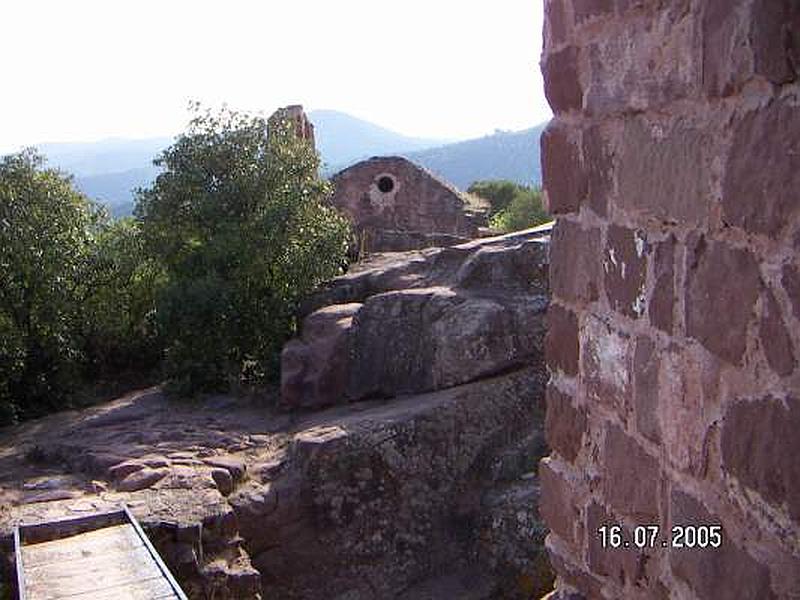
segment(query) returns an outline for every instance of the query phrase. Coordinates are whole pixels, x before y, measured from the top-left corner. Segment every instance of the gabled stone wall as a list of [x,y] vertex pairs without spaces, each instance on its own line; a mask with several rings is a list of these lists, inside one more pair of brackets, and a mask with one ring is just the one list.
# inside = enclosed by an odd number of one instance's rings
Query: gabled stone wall
[[362,253],[411,250],[435,246],[450,246],[465,242],[478,236],[478,226],[486,223],[470,212],[465,196],[452,186],[421,167],[402,157],[374,157],[349,167],[333,176],[332,181],[335,189],[331,203],[352,221]]
[[[576,591],[588,598],[671,598],[738,599],[800,598],[800,163],[800,3],[795,0],[546,0],[545,44],[542,61],[547,96],[556,115],[542,139],[543,177],[550,211],[559,218],[552,241],[548,355],[550,374],[546,430],[553,454],[541,463],[542,513],[551,530],[547,543],[562,597]],[[673,526],[721,526],[722,546],[702,549],[673,547]],[[618,525],[631,548],[604,549],[598,527]],[[635,527],[653,524],[661,528],[652,548],[634,549]]]

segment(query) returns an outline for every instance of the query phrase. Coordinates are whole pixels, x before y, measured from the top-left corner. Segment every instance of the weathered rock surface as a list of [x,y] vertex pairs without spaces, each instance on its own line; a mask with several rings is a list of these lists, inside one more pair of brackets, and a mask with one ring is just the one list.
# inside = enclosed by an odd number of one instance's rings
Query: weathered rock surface
[[546,301],[546,232],[539,231],[474,242],[458,247],[375,258],[324,289],[313,301],[332,304],[309,312],[300,338],[286,345],[284,386],[298,398],[295,408],[316,407],[323,395],[348,404],[288,415],[268,407],[276,398],[247,401],[220,396],[188,404],[168,400],[158,389],[145,390],[111,403],[78,412],[58,414],[0,433],[0,539],[7,550],[14,524],[111,509],[125,503],[135,512],[190,598],[258,598],[368,600],[379,598],[527,599],[552,584],[542,545],[543,531],[537,511],[538,484],[532,472],[544,452],[542,314]]
[[450,248],[439,248],[421,252],[382,256],[335,281],[309,301],[309,309],[322,306],[304,318],[300,337],[286,345],[282,359],[281,405],[288,409],[320,407],[365,399],[383,398],[447,388],[529,364],[541,354],[545,326],[542,317],[547,305],[544,271],[547,265],[547,229],[540,228],[510,235],[480,240]]

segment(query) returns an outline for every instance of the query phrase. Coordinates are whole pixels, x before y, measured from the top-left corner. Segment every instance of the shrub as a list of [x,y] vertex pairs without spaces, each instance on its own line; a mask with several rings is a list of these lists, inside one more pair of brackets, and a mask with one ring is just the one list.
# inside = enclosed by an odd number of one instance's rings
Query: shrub
[[268,124],[263,118],[224,110],[216,114],[198,112],[185,133],[155,161],[163,170],[150,189],[139,190],[136,211],[147,248],[164,268],[164,283],[156,299],[158,327],[166,345],[165,369],[173,390],[182,393],[218,390],[234,385],[258,383],[275,373],[281,346],[293,330],[295,309],[301,298],[319,283],[339,273],[345,260],[349,239],[349,223],[324,203],[330,187],[318,175],[319,160],[313,148],[295,135],[292,123],[276,120]]

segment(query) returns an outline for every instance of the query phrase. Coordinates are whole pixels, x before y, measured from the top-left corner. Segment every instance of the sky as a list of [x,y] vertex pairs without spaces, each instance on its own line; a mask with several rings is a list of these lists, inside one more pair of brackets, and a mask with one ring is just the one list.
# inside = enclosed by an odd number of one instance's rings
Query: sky
[[533,0],[292,0],[232,0],[209,2],[202,0],[1,0],[0,5],[0,54],[3,58],[0,97],[0,152],[45,142],[90,141],[112,137],[141,138],[175,134],[183,129],[189,118],[187,107],[191,99],[212,107],[224,104],[241,111],[271,113],[276,107],[302,103],[306,109],[337,109],[407,135],[454,140],[482,136],[497,129],[522,130],[551,117],[538,64],[542,41],[542,0]]

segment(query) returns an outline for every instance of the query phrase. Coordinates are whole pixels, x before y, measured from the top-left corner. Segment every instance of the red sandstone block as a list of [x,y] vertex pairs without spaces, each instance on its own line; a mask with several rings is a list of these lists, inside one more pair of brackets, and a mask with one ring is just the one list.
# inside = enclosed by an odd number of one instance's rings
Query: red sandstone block
[[612,223],[607,230],[607,239],[603,262],[605,290],[611,308],[627,316],[635,319],[644,314],[646,299],[645,285],[647,273],[647,258],[649,247],[644,234]]
[[543,59],[542,66],[545,88],[545,94],[555,114],[571,110],[580,110],[582,106],[583,92],[579,79],[579,49],[573,46],[569,46],[561,50],[547,54]]
[[[588,565],[594,574],[605,577],[610,577],[617,586],[624,587],[628,584],[636,584],[645,576],[644,569],[645,558],[643,552],[634,547],[623,548],[615,548],[602,545],[602,538],[597,529],[604,526],[608,528],[620,525],[620,519],[611,516],[602,505],[592,502],[587,509],[587,559]],[[622,538],[631,543],[634,537],[630,529],[622,526]]]
[[576,23],[580,24],[584,21],[593,17],[606,16],[614,12],[615,4],[614,0],[573,0],[574,14]]
[[[670,552],[670,562],[674,574],[688,584],[702,600],[719,600],[725,598],[740,600],[770,600],[776,597],[770,587],[770,578],[768,569],[735,545],[727,537],[723,528],[721,548],[673,548]],[[702,504],[690,496],[678,490],[673,490],[671,498],[672,526],[702,526],[721,525],[720,520],[710,514]]]
[[541,490],[539,504],[539,512],[550,530],[575,547],[579,547],[581,542],[577,538],[575,529],[579,519],[579,511],[575,504],[574,492],[570,487],[570,483],[563,479],[561,475],[552,468],[552,459],[546,458],[540,462],[539,474]]
[[724,470],[736,477],[744,485],[756,491],[768,502],[777,507],[786,504],[790,516],[795,522],[796,526],[800,527],[800,431],[800,399],[791,396],[784,401],[769,397],[754,401],[740,401],[731,406],[724,418],[721,443]]
[[660,361],[653,342],[649,337],[641,336],[636,339],[633,363],[633,390],[634,408],[637,430],[645,437],[656,443],[661,443],[661,431],[657,413],[659,392],[659,377]]
[[687,269],[686,292],[686,323],[688,335],[696,339],[711,352],[724,360],[734,364],[740,364],[745,351],[748,325],[753,317],[756,300],[760,292],[761,282],[757,261],[749,251],[736,248],[724,243],[715,241],[707,242],[701,237],[691,250]]
[[793,312],[796,319],[800,320],[800,269],[796,266],[792,264],[787,264],[783,266],[781,282],[792,304]]
[[554,215],[577,212],[587,193],[587,178],[580,155],[580,149],[577,142],[573,139],[574,135],[569,127],[557,121],[552,121],[543,133],[541,141],[542,157],[542,174],[548,211]]
[[795,0],[755,0],[751,8],[751,27],[749,39],[754,55],[754,69],[756,74],[761,75],[776,84],[785,84],[796,80],[800,69],[800,4]]
[[712,149],[709,131],[694,128],[684,121],[678,120],[670,123],[650,122],[641,118],[632,118],[625,122],[621,146],[620,164],[626,167],[618,171],[618,205],[633,214],[667,223],[684,223],[702,227],[707,222],[709,210]]
[[[624,27],[614,28],[613,32],[591,36],[591,41],[582,52],[589,68],[584,75],[584,106],[587,113],[593,115],[632,113],[665,106],[671,103],[700,95],[702,79],[701,45],[686,2],[658,3],[651,1],[634,3],[643,8],[626,20]],[[594,32],[600,24],[592,24]]]
[[604,218],[607,214],[607,208],[610,194],[613,188],[613,179],[615,172],[614,157],[610,142],[604,132],[602,126],[594,125],[584,131],[582,138],[583,159],[586,165],[588,189],[588,204],[595,213]]
[[603,493],[612,508],[619,514],[635,518],[643,523],[659,523],[659,516],[657,498],[660,480],[660,469],[657,461],[643,450],[636,440],[626,434],[617,425],[610,425],[606,433],[604,449],[603,478]]
[[759,332],[761,344],[766,356],[768,364],[778,375],[785,376],[791,375],[796,366],[795,352],[786,323],[781,314],[780,308],[772,292],[768,289],[765,295]]
[[545,48],[549,48],[560,44],[564,42],[566,38],[567,26],[565,11],[565,0],[545,0],[545,33],[549,36],[545,43]]
[[629,336],[615,328],[608,322],[593,315],[586,315],[581,334],[581,371],[589,405],[596,402],[615,410],[620,418],[626,418],[629,408],[631,393],[631,356],[633,347]]
[[648,307],[648,311],[651,324],[665,332],[671,334],[673,330],[674,318],[674,309],[676,301],[674,285],[674,258],[676,241],[674,236],[670,235],[666,240],[655,244],[654,263],[654,285]]
[[573,594],[560,596],[556,596],[556,600],[599,600],[604,597],[601,592],[602,588],[602,584],[600,580],[590,574],[585,572],[579,567],[572,562],[568,562],[565,558],[556,553],[551,550],[549,553],[551,565],[556,573],[568,584],[581,591],[582,593],[578,595]]
[[577,316],[571,311],[552,302],[548,309],[547,321],[548,327],[545,342],[545,354],[548,366],[553,370],[560,370],[569,375],[576,375],[578,371],[579,349],[579,340]]
[[589,303],[598,299],[601,248],[599,229],[583,229],[578,223],[563,219],[559,219],[552,234],[550,256],[550,278],[552,293],[555,298],[577,303]]
[[571,396],[564,394],[551,383],[548,387],[546,392],[547,406],[545,429],[546,439],[549,446],[569,461],[574,461],[582,446],[583,435],[587,430],[587,419],[585,409],[575,407]]
[[710,97],[728,96],[738,91],[752,74],[752,70],[741,50],[746,43],[747,31],[747,23],[742,17],[741,6],[744,0],[706,0],[702,23],[703,55],[703,88]]
[[777,239],[785,226],[797,216],[800,204],[800,109],[784,100],[775,102],[764,109],[749,113],[736,124],[732,146],[727,161],[723,186],[723,219],[726,223],[740,227],[750,233],[762,234]]

